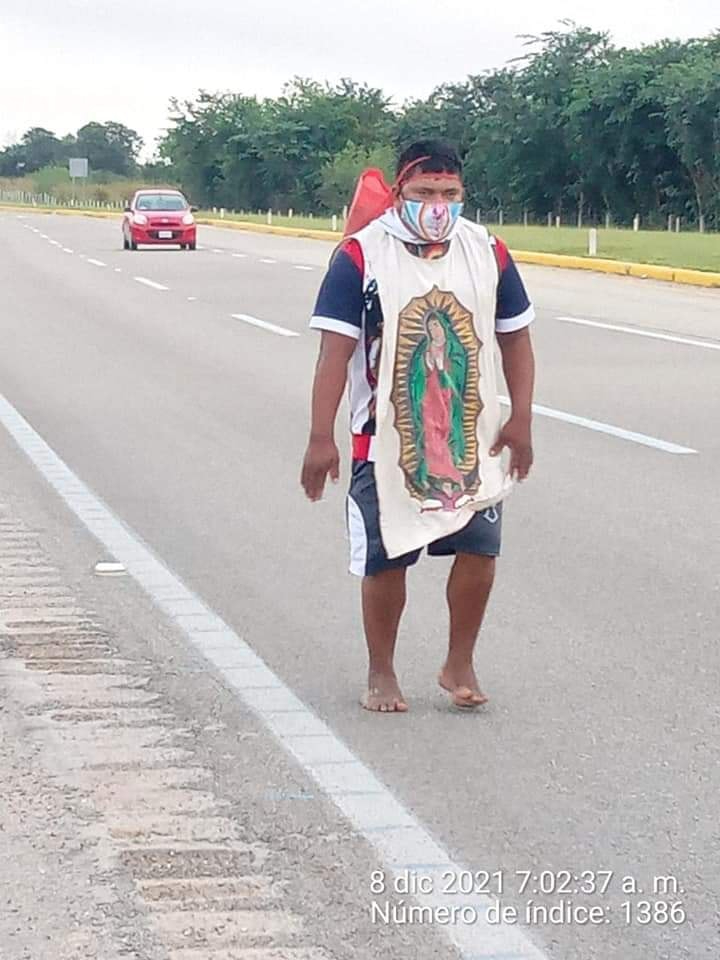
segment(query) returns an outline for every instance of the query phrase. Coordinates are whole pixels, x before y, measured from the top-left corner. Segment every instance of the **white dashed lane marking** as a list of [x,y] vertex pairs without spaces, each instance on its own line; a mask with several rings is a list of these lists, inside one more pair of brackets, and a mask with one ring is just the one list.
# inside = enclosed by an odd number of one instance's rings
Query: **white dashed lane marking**
[[248,254],[242,253],[234,253],[231,255],[235,258],[246,258]]
[[270,258],[263,258],[259,260],[260,263],[269,264],[274,264],[278,262],[274,259]]
[[311,271],[315,269],[311,266],[301,265],[294,265],[294,269],[302,271]]
[[[666,453],[683,455],[690,454],[697,454],[697,450],[674,443],[625,429],[617,426],[534,403],[532,407],[533,413],[552,419],[562,421],[594,431],[603,433],[638,444],[661,450]],[[509,397],[499,396],[499,402],[506,406],[510,406]]]
[[99,260],[92,258],[88,258],[87,262],[92,264],[98,267],[105,267],[106,265],[105,263]]
[[65,247],[63,248],[63,252],[64,252],[68,254],[72,254],[74,253],[73,249]]
[[142,284],[154,289],[162,291],[166,291],[169,290],[169,287],[147,278],[141,277],[134,277],[135,281]]
[[720,350],[720,342],[716,342],[679,336],[621,325],[583,319],[566,316],[558,316],[557,319],[562,322],[619,332],[664,341],[694,346],[707,349]]
[[232,314],[233,318],[276,334],[287,337],[298,337],[299,333],[277,325],[268,322],[246,314]]

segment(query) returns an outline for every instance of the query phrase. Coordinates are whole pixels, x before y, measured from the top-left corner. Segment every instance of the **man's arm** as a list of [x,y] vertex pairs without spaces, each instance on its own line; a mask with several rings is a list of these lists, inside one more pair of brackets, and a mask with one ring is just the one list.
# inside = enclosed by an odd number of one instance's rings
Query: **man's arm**
[[511,402],[511,415],[502,428],[495,444],[490,452],[492,456],[499,455],[505,446],[509,447],[511,452],[510,475],[517,474],[519,480],[525,480],[533,463],[533,454],[531,432],[532,404],[535,368],[534,356],[528,327],[524,327],[516,331],[496,334],[502,358],[503,368]]
[[313,386],[310,436],[302,468],[301,483],[309,499],[314,501],[321,500],[328,474],[335,483],[339,478],[339,454],[334,438],[335,421],[346,383],[348,364],[358,342],[350,336],[323,330]]

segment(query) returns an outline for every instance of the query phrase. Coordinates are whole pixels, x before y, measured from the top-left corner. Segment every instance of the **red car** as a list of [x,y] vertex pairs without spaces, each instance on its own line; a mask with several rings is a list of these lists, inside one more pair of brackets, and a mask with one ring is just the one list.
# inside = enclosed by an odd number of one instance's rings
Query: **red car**
[[196,250],[196,226],[192,208],[180,191],[161,189],[145,189],[136,192],[130,204],[125,210],[122,226],[123,238],[123,246],[125,250],[135,250],[141,245],[173,244],[179,245],[181,249]]

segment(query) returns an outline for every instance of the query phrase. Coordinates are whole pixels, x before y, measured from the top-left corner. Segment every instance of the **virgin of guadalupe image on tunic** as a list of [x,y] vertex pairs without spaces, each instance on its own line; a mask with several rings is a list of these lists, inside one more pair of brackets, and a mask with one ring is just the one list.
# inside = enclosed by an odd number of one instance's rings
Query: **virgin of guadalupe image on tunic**
[[427,295],[413,299],[400,313],[392,399],[396,417],[395,424],[401,439],[400,465],[405,477],[406,488],[419,503],[421,510],[456,510],[473,499],[481,486],[477,436],[477,421],[483,407],[479,391],[478,354],[483,345],[475,333],[472,315],[453,294],[434,287]]

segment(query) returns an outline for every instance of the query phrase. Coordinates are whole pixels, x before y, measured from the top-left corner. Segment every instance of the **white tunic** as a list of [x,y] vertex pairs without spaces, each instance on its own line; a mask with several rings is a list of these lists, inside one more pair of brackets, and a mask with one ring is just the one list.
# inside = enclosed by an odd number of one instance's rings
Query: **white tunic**
[[498,268],[487,229],[460,218],[445,256],[433,260],[416,257],[377,220],[354,235],[363,251],[367,284],[375,279],[384,318],[377,390],[376,431],[373,447],[383,543],[389,557],[396,557],[463,529],[475,512],[501,502],[513,485],[500,458],[488,455],[501,427],[501,412],[497,397],[498,359],[495,337]]

